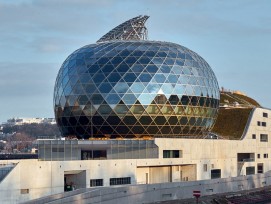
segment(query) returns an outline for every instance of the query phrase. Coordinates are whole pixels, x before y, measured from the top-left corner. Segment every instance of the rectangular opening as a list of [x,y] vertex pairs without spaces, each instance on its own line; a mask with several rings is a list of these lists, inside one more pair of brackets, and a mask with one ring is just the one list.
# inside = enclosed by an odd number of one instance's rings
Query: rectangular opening
[[262,122],[262,126],[265,127],[266,127],[266,122]]
[[252,134],[252,139],[256,139],[256,134]]
[[268,118],[268,113],[263,112],[263,117]]
[[237,153],[237,161],[240,162],[248,162],[255,161],[255,154],[253,153]]
[[212,169],[211,172],[211,179],[221,178],[221,169]]
[[182,158],[182,150],[163,150],[163,158]]
[[203,171],[206,172],[207,172],[207,164],[203,164]]
[[268,142],[268,135],[266,134],[260,134],[260,141],[263,142]]
[[172,150],[172,158],[180,158],[181,156],[181,155],[179,150]]
[[258,163],[257,166],[257,173],[263,173],[263,163]]
[[261,122],[259,121],[257,121],[257,125],[260,126],[261,126]]
[[264,158],[268,158],[268,154],[264,154]]
[[81,153],[81,160],[85,160],[100,159],[105,159],[107,158],[107,154],[106,150],[82,150]]
[[250,166],[252,167],[246,167],[246,175],[250,175],[255,174],[255,167],[253,166],[254,167]]
[[22,189],[20,190],[21,194],[29,194],[29,189]]
[[86,188],[87,183],[86,176],[86,170],[72,170],[70,171],[64,171],[64,191],[70,191],[81,188]]
[[123,177],[119,178],[110,178],[110,185],[122,185],[131,184],[131,177]]
[[103,179],[90,179],[90,187],[103,186]]
[[170,158],[170,150],[163,150],[163,158]]

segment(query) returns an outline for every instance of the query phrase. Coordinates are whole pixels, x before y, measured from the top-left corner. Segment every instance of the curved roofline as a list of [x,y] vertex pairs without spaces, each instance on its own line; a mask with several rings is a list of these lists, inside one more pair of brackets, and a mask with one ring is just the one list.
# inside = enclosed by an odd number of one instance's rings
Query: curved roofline
[[147,36],[148,34],[146,26],[145,28],[145,23],[149,17],[150,16],[144,15],[140,15],[124,22],[108,32],[97,41],[97,43],[100,42],[115,40],[145,40],[149,37]]

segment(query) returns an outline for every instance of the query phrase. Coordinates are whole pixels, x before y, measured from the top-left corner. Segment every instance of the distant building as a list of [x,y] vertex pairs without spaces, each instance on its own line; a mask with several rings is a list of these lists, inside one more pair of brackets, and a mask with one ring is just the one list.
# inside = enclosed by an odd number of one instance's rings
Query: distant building
[[14,118],[8,119],[6,123],[3,124],[10,125],[17,125],[30,124],[34,124],[34,123],[38,124],[47,123],[52,124],[56,124],[56,122],[54,118],[22,118],[16,117],[18,118]]

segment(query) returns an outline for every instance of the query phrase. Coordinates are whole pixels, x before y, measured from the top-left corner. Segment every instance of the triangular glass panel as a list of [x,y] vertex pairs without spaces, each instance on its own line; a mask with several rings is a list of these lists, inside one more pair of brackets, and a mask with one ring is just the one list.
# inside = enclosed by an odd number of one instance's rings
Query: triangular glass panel
[[155,95],[151,94],[144,94],[144,93],[140,95],[138,99],[139,100],[141,104],[147,105],[151,104],[152,100],[153,100]]
[[136,94],[137,93],[141,94],[145,88],[145,86],[140,82],[136,82],[138,83],[133,83],[133,84],[130,88],[131,91]]
[[173,88],[171,84],[166,83],[164,84],[163,85],[161,88],[164,94],[168,94],[171,95],[173,91]]
[[130,110],[124,105],[117,105],[114,109],[114,110],[116,113],[116,114],[120,116],[120,115],[124,115]]
[[134,94],[125,94],[123,98],[122,98],[125,104],[128,105],[126,104],[131,104],[131,105],[135,104],[135,103],[137,99]]
[[162,114],[165,115],[171,115],[174,111],[172,107],[170,106],[172,105],[164,105],[162,109],[161,110]]
[[135,115],[136,115],[140,114],[141,115],[144,111],[145,110],[143,106],[141,105],[133,105],[130,109],[131,113]]
[[141,82],[150,82],[152,78],[152,76],[150,74],[146,73],[143,72],[143,74],[142,72],[138,78]]
[[131,70],[135,73],[141,73],[144,69],[145,67],[143,65],[136,63],[131,67]]
[[121,78],[121,75],[118,73],[114,72],[110,74],[107,78],[110,83],[114,82],[118,82]]
[[157,83],[164,83],[166,79],[165,75],[163,74],[155,74],[154,78]]
[[124,62],[122,63],[119,65],[118,64],[117,71],[120,73],[126,73],[130,68],[131,67]]
[[194,91],[191,85],[187,84],[189,85],[186,85],[185,95],[186,93],[186,95],[190,95],[190,96],[194,95]]

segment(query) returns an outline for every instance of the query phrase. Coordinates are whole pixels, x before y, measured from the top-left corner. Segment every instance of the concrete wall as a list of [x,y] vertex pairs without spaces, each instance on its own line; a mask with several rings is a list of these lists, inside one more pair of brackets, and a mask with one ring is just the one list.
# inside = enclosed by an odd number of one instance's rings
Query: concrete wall
[[137,184],[146,184],[150,183],[150,172],[149,167],[140,167],[136,169],[136,173],[137,177],[136,176]]
[[156,183],[167,182],[171,182],[171,168],[168,166],[164,166],[160,167],[150,167],[150,175],[149,177],[150,183]]
[[184,181],[193,181],[197,180],[196,175],[196,165],[183,165],[185,166],[180,166],[181,176],[182,174],[181,180]]
[[[79,203],[83,204],[86,203],[90,204],[94,203],[113,204],[117,203],[122,204],[132,203],[134,204],[156,202],[170,200],[193,198],[193,191],[196,190],[201,191],[201,196],[211,195],[213,194],[231,192],[236,192],[242,190],[248,190],[271,185],[271,173],[269,172],[263,174],[254,175],[231,178],[207,180],[188,182],[181,182],[157,184],[138,185],[134,186],[133,185],[110,188],[93,188],[83,193],[78,192],[78,195],[71,196],[70,194],[66,195],[62,194],[62,199],[56,200],[59,196],[59,195],[46,198],[46,201],[51,204],[75,203]],[[42,204],[45,202],[45,198],[28,203]]]

